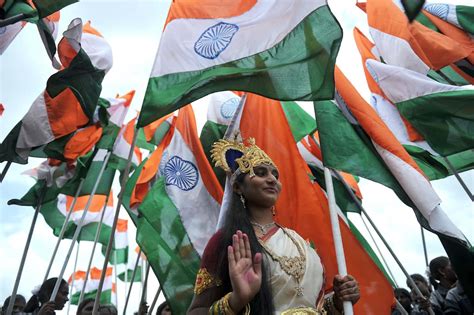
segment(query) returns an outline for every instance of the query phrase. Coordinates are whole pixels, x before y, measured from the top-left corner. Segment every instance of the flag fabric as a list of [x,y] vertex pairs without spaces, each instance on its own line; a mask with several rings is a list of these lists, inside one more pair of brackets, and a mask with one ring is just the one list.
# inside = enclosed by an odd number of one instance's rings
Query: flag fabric
[[[132,275],[135,268],[135,264],[137,261],[137,257],[133,255],[128,260],[128,262],[125,271],[124,271],[117,275],[119,279],[125,282],[132,282]],[[140,257],[138,259],[138,263],[136,267],[135,277],[133,278],[133,282],[141,282],[142,280],[142,264],[143,260],[146,260],[146,258],[140,250],[138,246],[134,249],[136,250],[131,252],[137,255],[140,253]]]
[[[116,284],[112,280],[112,274],[113,272],[112,267],[107,267],[107,271],[105,276],[101,294],[100,299],[100,304],[113,304],[114,301],[116,301],[115,294],[116,296]],[[87,281],[84,293],[83,299],[87,299],[90,298],[95,299],[99,285],[100,280],[101,276],[102,270],[95,267],[92,267],[89,273],[89,277]],[[80,295],[85,279],[86,275],[86,271],[78,270],[71,275],[68,281],[69,285],[73,284],[72,283],[72,279],[74,278],[73,288],[75,292],[71,296],[71,304],[75,305],[79,304]]]
[[283,100],[311,100],[331,98],[334,90],[333,81],[333,68],[342,37],[342,31],[337,21],[324,0],[296,2],[271,0],[267,1],[257,0],[223,1],[208,0],[199,2],[185,1],[176,1],[172,2],[148,84],[138,126],[142,127],[163,116],[210,93],[225,90],[234,90],[254,92],[273,98]]
[[81,47],[82,24],[80,19],[75,19],[70,25],[59,45],[59,56],[65,68],[49,78],[46,88],[34,102],[25,117],[12,130],[0,146],[0,161],[11,161],[23,164],[27,162],[28,155],[31,149],[44,145],[54,140],[67,135],[82,127],[87,125],[93,121],[93,117],[101,89],[101,82],[106,71],[96,66],[104,66],[109,56],[94,53],[89,56],[84,49],[93,50],[95,46],[85,42]]
[[49,16],[54,13],[71,4],[72,4],[79,1],[77,0],[59,0],[61,1],[55,0],[33,0],[33,3],[35,7],[38,12],[38,15],[40,18]]
[[423,9],[449,23],[450,23],[472,35],[474,35],[474,27],[472,23],[474,16],[474,7],[472,6],[458,5],[442,3],[426,3]]
[[[369,0],[367,3],[367,15],[371,35],[381,55],[386,63],[402,67],[425,74],[431,69],[438,70],[443,67],[451,64],[468,56],[471,53],[461,45],[448,37],[434,31],[415,21],[410,24],[404,13],[390,0]],[[390,19],[384,18],[389,15]]]
[[[308,175],[309,170],[305,162],[299,153],[282,108],[277,102],[253,94],[249,94],[242,113],[239,128],[244,139],[251,137],[255,138],[256,144],[266,152],[276,164],[280,171],[280,179],[283,188],[276,206],[276,221],[281,224],[296,231],[305,239],[311,240],[315,245],[325,267],[326,281],[326,289],[331,289],[332,284],[331,280],[337,272],[337,267],[327,201],[324,193],[318,185],[312,183]],[[383,274],[372,260],[344,222],[340,220],[341,230],[345,251],[348,272],[358,280],[361,292],[361,299],[355,306],[355,312],[362,314],[384,314],[389,312],[393,301],[393,289]],[[318,229],[313,228],[316,221],[318,225]],[[267,125],[263,122],[273,122]]]
[[[315,106],[321,140],[321,144],[325,165],[363,176],[366,168],[379,171],[378,178],[380,182],[393,189],[400,199],[413,209],[419,221],[422,226],[438,235],[463,285],[467,287],[468,297],[474,292],[474,287],[465,281],[474,275],[473,263],[474,259],[474,254],[470,249],[470,245],[462,233],[450,220],[439,205],[441,201],[432,188],[428,180],[421,170],[374,111],[337,68],[335,74],[338,96],[338,104],[349,121],[344,121],[344,117],[336,106],[331,102],[317,103]],[[345,144],[344,150],[336,149],[339,141]],[[351,158],[349,164],[343,160]],[[334,137],[334,131],[339,133]],[[357,128],[352,129],[352,125]]]
[[0,27],[0,56],[4,53],[11,43],[23,28],[26,24],[26,22],[24,21],[20,21],[3,27]]
[[474,148],[474,139],[471,134],[474,127],[474,113],[471,108],[474,100],[474,89],[470,86],[460,87],[438,83],[416,72],[370,60],[368,60],[366,65],[372,69],[371,73],[389,100],[396,105],[402,116],[406,118],[420,132],[431,147],[441,155],[446,156]]
[[[114,238],[114,242],[111,255],[109,259],[110,263],[115,265],[120,264],[126,264],[128,261],[129,242],[128,239],[128,220],[118,218],[117,225]],[[102,248],[102,252],[105,257],[106,248],[105,244]]]
[[170,141],[163,142],[157,150],[162,152],[154,184],[139,206],[138,210],[141,215],[138,219],[137,228],[137,241],[145,254],[160,282],[173,311],[179,313],[184,313],[189,305],[193,295],[194,280],[200,264],[200,257],[210,237],[214,234],[217,223],[222,195],[222,190],[204,153],[197,134],[195,120],[191,105],[179,110]]

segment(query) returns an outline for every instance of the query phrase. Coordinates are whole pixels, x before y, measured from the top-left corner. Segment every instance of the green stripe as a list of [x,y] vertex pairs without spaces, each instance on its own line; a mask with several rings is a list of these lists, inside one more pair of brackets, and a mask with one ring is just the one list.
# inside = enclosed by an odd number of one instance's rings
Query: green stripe
[[63,8],[73,3],[78,2],[78,0],[33,0],[33,4],[34,3],[37,10],[40,18],[46,17]]
[[140,128],[159,118],[210,93],[227,90],[235,90],[251,92],[271,98],[283,100],[318,100],[332,98],[334,93],[334,81],[333,74],[336,56],[342,39],[342,29],[333,15],[328,6],[322,6],[311,13],[279,43],[263,52],[231,62],[197,71],[185,72],[165,75],[160,77],[150,78],[138,124]]
[[396,105],[400,112],[416,129],[419,132],[435,151],[444,156],[446,156],[474,148],[474,108],[472,105],[474,101],[474,90],[460,90],[454,91],[436,93],[419,97],[398,103]]
[[[129,269],[127,269],[127,275],[125,275],[125,272],[120,273],[118,276],[118,278],[122,281],[127,282],[131,282],[132,277],[133,273],[133,270]],[[141,266],[137,266],[137,268],[133,282],[140,282],[141,280]]]
[[470,6],[458,5],[456,7],[456,13],[458,21],[462,28],[472,35],[474,35],[474,7]]
[[[112,304],[112,290],[111,289],[102,291],[100,298],[100,304]],[[69,302],[73,305],[78,305],[79,300],[80,296],[80,292],[76,292],[78,293],[74,293],[71,297],[71,302]],[[95,300],[97,294],[97,290],[94,290],[88,293],[85,293],[83,299],[93,299]]]
[[177,209],[166,193],[164,178],[162,176],[154,185],[141,205],[139,210],[142,215],[138,220],[137,227],[137,242],[144,252],[162,287],[167,300],[171,306],[174,314],[185,314],[193,296],[193,290],[196,274],[199,268],[200,262],[199,256],[193,247],[184,227]]
[[27,164],[28,159],[24,159],[19,156],[16,152],[16,146],[18,139],[19,134],[21,130],[22,122],[20,121],[9,133],[4,140],[0,145],[0,162],[9,161],[20,164]]
[[282,108],[284,112],[294,138],[296,143],[309,134],[312,134],[316,129],[316,123],[315,119],[304,110],[295,102],[281,102]]
[[[119,264],[124,264],[128,263],[128,257],[129,247],[127,246],[126,248],[114,249],[112,251],[110,255],[109,262],[114,265]],[[104,246],[103,245],[101,251],[104,256],[105,256],[106,248],[108,247]]]
[[137,225],[137,222],[138,218],[136,214],[131,211],[130,205],[131,195],[142,170],[144,166],[148,160],[148,158],[147,158],[142,161],[142,162],[135,170],[127,181],[126,184],[122,200],[122,204],[125,208],[135,226]]
[[460,75],[450,66],[442,67],[439,71],[435,71],[430,69],[427,75],[429,77],[439,82],[444,84],[461,86],[463,85],[467,85],[471,84],[467,81]]
[[439,32],[440,32],[436,25],[432,23],[430,19],[422,12],[416,17],[416,19],[415,20],[427,27],[434,31]]
[[207,121],[201,130],[200,139],[203,149],[209,162],[213,167],[214,172],[218,180],[222,187],[224,187],[226,178],[227,175],[223,169],[219,167],[214,167],[214,163],[211,157],[211,150],[213,143],[218,140],[223,138],[228,127],[227,125],[218,124],[212,121]]

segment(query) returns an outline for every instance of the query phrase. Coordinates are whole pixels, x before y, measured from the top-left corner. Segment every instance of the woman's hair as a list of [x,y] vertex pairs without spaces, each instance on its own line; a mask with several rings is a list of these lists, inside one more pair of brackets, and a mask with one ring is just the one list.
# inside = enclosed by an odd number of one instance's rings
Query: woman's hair
[[448,257],[442,256],[440,256],[430,261],[429,266],[429,281],[436,290],[439,284],[438,280],[442,280],[441,279],[442,274],[438,270],[444,268],[449,265],[450,261]]
[[[232,290],[229,274],[227,255],[227,247],[232,244],[232,238],[238,229],[248,235],[250,245],[252,254],[252,260],[256,253],[263,253],[263,249],[259,243],[250,221],[250,214],[248,209],[243,206],[238,195],[234,192],[232,197],[231,206],[225,217],[221,240],[218,246],[218,254],[219,252],[217,267],[219,277],[223,282],[223,286],[225,290]],[[273,314],[274,307],[272,297],[271,287],[269,283],[269,275],[267,274],[264,261],[262,261],[262,283],[259,291],[250,303],[251,310],[251,314]],[[241,174],[235,179],[238,184],[242,185],[246,174]]]
[[79,304],[77,308],[76,313],[79,314],[83,311],[83,309],[91,303],[93,304],[96,301],[92,298],[86,298]]
[[161,315],[162,311],[165,309],[168,304],[167,301],[165,301],[158,306],[156,314],[159,315]]
[[[38,292],[31,297],[24,308],[24,312],[28,313],[32,312],[38,308],[44,303],[48,302],[50,298],[54,288],[57,278],[50,278],[43,283],[40,288]],[[63,279],[61,279],[61,286],[67,285],[67,282]]]

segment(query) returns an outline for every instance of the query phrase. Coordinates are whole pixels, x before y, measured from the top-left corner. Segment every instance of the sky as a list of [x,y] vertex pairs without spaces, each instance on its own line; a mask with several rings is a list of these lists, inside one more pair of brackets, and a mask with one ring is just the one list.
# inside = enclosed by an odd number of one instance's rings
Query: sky
[[[131,107],[136,111],[140,108],[170,2],[163,0],[137,0],[133,2],[122,0],[83,0],[62,10],[59,29],[61,34],[73,18],[80,17],[85,22],[91,19],[92,26],[99,30],[110,44],[113,51],[114,65],[103,81],[102,97],[114,97],[117,93],[122,95],[133,89],[137,91]],[[44,90],[47,80],[54,72],[35,27],[27,24],[0,59],[0,101],[6,109],[0,119],[0,140],[2,140],[27,111],[34,100]],[[425,267],[420,228],[412,210],[401,203],[392,191],[377,183],[361,179],[360,186],[364,198],[362,204],[409,273],[424,273]],[[28,165],[12,165],[4,181],[0,186],[0,257],[2,264],[0,275],[0,305],[11,293],[34,210],[29,207],[8,206],[7,201],[13,198],[19,198],[34,184],[34,180],[21,173],[38,165],[41,160],[31,158]],[[344,30],[344,37],[337,61],[338,65],[363,96],[368,100],[370,94],[367,88],[359,55],[352,37],[352,29],[356,25],[368,36],[368,29],[365,14],[354,5],[355,1],[329,1],[330,6]],[[43,218],[39,215],[18,292],[29,298],[31,290],[41,283],[56,241],[55,237]],[[453,176],[445,179],[431,182],[442,201],[442,208],[472,243],[474,236],[474,206]],[[435,234],[425,231],[426,242],[429,259],[446,254]],[[404,275],[378,240],[382,253],[399,286],[406,287]],[[91,242],[81,242],[76,269],[86,269],[92,247]],[[70,240],[64,240],[60,245],[58,257],[50,274],[58,274],[64,257],[70,244]],[[205,123],[207,110],[204,100],[194,107],[199,130]],[[370,237],[359,215],[350,213],[349,217],[372,244]],[[124,282],[118,282],[118,306],[120,313],[124,304],[126,288]],[[159,286],[155,276],[151,275],[147,299],[150,303]],[[129,310],[135,310],[138,306],[140,287],[139,283],[133,290]],[[474,192],[474,170],[460,174],[470,189]],[[76,253],[75,249],[65,273],[67,279],[72,272]],[[129,229],[130,248],[134,248],[135,229],[130,222]],[[94,259],[94,265],[101,268],[103,259],[99,253]],[[299,103],[312,115],[312,103]],[[127,218],[126,211],[121,211],[121,218]],[[128,119],[135,115],[135,111],[130,111]],[[469,4],[468,0],[454,2]],[[71,313],[75,313],[75,307],[71,306]],[[67,314],[65,309],[57,314]],[[120,265],[119,272],[125,267]]]

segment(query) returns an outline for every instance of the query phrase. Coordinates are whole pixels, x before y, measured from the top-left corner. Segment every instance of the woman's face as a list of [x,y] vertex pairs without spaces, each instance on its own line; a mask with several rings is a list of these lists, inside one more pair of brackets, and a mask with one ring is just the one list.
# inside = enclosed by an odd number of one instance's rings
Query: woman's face
[[246,206],[250,207],[254,206],[258,207],[269,208],[275,204],[281,191],[282,184],[279,180],[279,172],[274,166],[262,164],[254,168],[255,176],[250,177],[250,175],[246,174],[242,183],[235,186],[236,193],[243,195],[246,201]]
[[58,310],[62,310],[64,307],[67,301],[69,301],[68,297],[69,291],[68,285],[61,285],[61,286],[56,296],[55,302],[57,311]]

